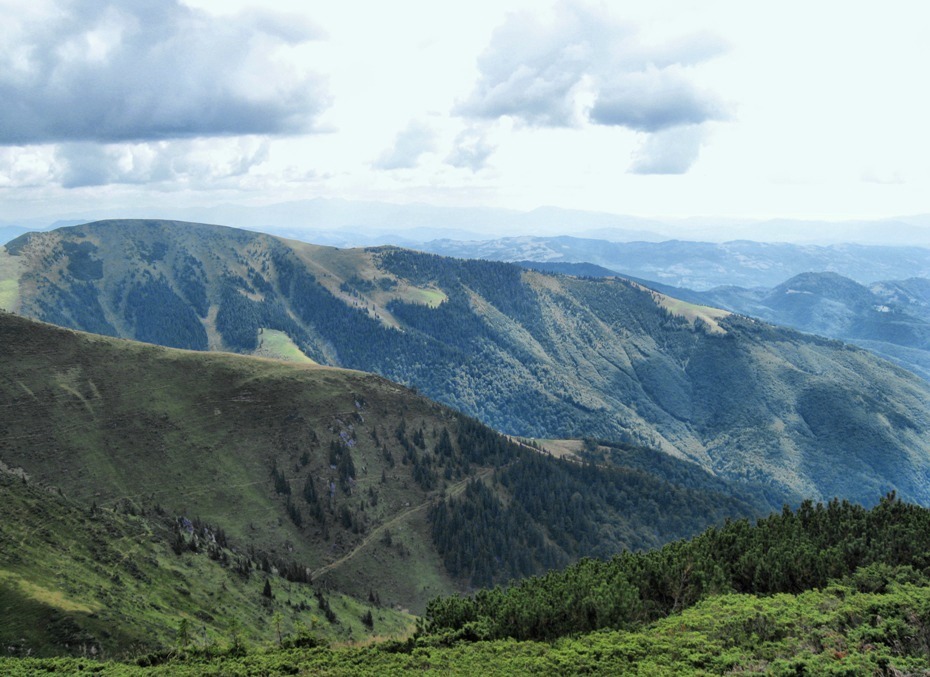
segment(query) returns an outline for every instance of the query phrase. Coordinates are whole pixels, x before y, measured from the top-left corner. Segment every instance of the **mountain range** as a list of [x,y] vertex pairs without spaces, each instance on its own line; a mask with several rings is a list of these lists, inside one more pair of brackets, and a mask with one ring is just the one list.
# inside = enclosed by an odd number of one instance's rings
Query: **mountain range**
[[882,246],[858,244],[805,245],[774,242],[734,241],[719,243],[684,241],[642,242],[617,242],[565,236],[555,237],[526,236],[483,241],[438,240],[420,245],[421,249],[446,256],[515,262],[526,261],[545,263],[581,263],[594,264],[628,277],[638,278],[676,287],[704,291],[720,286],[773,287],[796,275],[809,272],[834,272],[865,284],[883,280],[930,276],[930,249],[910,246]]
[[[526,579],[584,560],[567,575],[592,571],[589,558],[650,550],[648,571],[627,555],[645,608],[677,612],[681,590],[718,588],[719,565],[692,578],[682,539],[726,522],[694,543],[718,540],[736,549],[750,519],[801,504],[797,519],[786,510],[770,524],[804,524],[840,513],[859,520],[863,509],[833,501],[826,512],[801,499],[839,497],[870,505],[894,491],[874,512],[878,532],[883,513],[905,510],[895,497],[930,505],[930,383],[850,344],[766,323],[770,320],[892,351],[923,352],[928,314],[926,279],[861,284],[830,273],[803,274],[769,289],[729,287],[698,291],[625,278],[590,263],[510,263],[452,258],[392,247],[337,249],[216,225],[123,219],[22,234],[0,249],[0,401],[0,644],[7,654],[137,658],[139,666],[168,659],[165,647],[222,646],[239,656],[248,642],[301,646],[410,634],[414,613],[458,608],[460,597],[435,598]],[[720,555],[750,592],[777,573],[788,590],[809,573],[805,558],[784,547],[778,561],[754,548],[757,573],[746,572],[751,558]],[[613,624],[603,603],[582,619],[560,601],[553,610],[568,633]],[[474,624],[449,613],[451,632],[472,639],[509,620],[499,614]],[[846,537],[821,558],[854,569],[864,551]],[[549,573],[518,590],[562,581]],[[475,597],[479,604],[507,599],[500,591]],[[809,552],[792,536],[792,549]]]
[[[850,244],[930,247],[930,215],[914,215],[868,220],[824,221],[788,219],[749,219],[706,217],[664,219],[544,206],[529,211],[484,207],[463,207],[318,198],[268,204],[220,204],[194,207],[162,203],[141,211],[165,219],[223,224],[321,244],[350,247],[390,244],[422,248],[423,244],[437,239],[483,240],[504,235],[512,237],[568,235],[619,242],[684,240],[720,243],[737,240],[818,245]],[[128,216],[126,208],[97,208],[89,210],[0,222],[0,245],[15,236],[5,228],[11,226],[26,230],[42,230]],[[140,211],[135,204],[128,211]]]
[[319,363],[377,373],[410,386],[507,433],[531,437],[589,437],[652,448],[695,464],[723,478],[766,485],[778,494],[819,498],[837,495],[869,503],[893,488],[910,500],[930,501],[928,474],[930,385],[864,350],[673,298],[624,279],[581,279],[528,271],[506,263],[458,260],[393,248],[337,250],[224,227],[153,221],[115,221],[29,234],[11,241],[0,258],[0,289],[5,308],[63,326],[187,349],[298,355]]

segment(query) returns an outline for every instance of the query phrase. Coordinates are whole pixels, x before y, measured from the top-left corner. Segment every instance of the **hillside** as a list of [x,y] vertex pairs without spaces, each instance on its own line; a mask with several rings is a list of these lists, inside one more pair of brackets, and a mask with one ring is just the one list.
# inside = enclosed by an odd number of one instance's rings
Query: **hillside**
[[[406,636],[415,622],[411,615],[368,600],[361,601],[294,579],[286,571],[262,567],[268,556],[228,539],[223,531],[200,522],[188,523],[162,509],[145,509],[127,501],[110,507],[69,499],[63,492],[0,470],[0,623],[2,655],[25,656],[83,655],[89,657],[127,657],[178,646],[178,628],[187,627],[188,641],[203,645],[224,645],[236,638],[244,644],[271,644],[282,636],[311,632],[320,641],[347,641],[372,634]],[[374,628],[367,628],[361,618],[370,612]]]
[[930,279],[918,278],[896,281],[879,281],[866,286],[834,273],[803,273],[771,288],[721,287],[702,292],[643,282],[667,294],[696,303],[705,304],[754,317],[807,332],[850,342],[865,348],[925,378],[930,380]]
[[695,675],[767,674],[922,675],[930,671],[926,641],[930,627],[930,581],[926,573],[930,512],[887,496],[871,511],[836,500],[827,505],[807,503],[753,524],[742,520],[650,553],[624,556],[608,561],[585,560],[567,569],[506,589],[482,590],[473,596],[437,599],[431,603],[428,619],[411,638],[364,645],[296,646],[286,634],[281,646],[248,648],[231,644],[204,646],[195,640],[176,652],[144,655],[129,663],[68,658],[40,659],[0,659],[0,670],[9,675],[68,674],[88,670],[105,675],[253,675],[292,674],[361,675],[401,674],[470,675],[576,674]]
[[911,501],[930,502],[930,386],[864,351],[671,298],[621,279],[588,280],[526,271],[509,264],[451,259],[391,248],[339,251],[221,227],[147,221],[97,223],[24,236],[10,243],[0,261],[7,308],[57,324],[180,347],[253,353],[262,350],[267,335],[319,363],[370,371],[411,386],[508,433],[537,437],[592,437],[650,447],[695,462],[722,477],[768,485],[780,494],[822,498],[836,495],[868,503],[892,488]]
[[441,255],[502,261],[526,261],[595,264],[623,275],[701,291],[727,285],[746,287],[772,287],[795,275],[811,271],[833,271],[862,283],[901,277],[927,277],[930,273],[930,249],[910,246],[883,246],[859,244],[836,244],[824,246],[741,240],[719,243],[672,240],[661,242],[621,242],[571,237],[535,237],[525,236],[475,242],[447,240],[438,240],[421,245],[424,250]]
[[[594,466],[556,458],[507,439],[475,421],[379,377],[355,371],[226,354],[183,351],[76,332],[0,312],[0,340],[7,358],[0,365],[0,544],[0,572],[5,610],[0,639],[27,652],[79,652],[90,645],[112,656],[137,644],[165,646],[180,618],[201,619],[212,637],[226,637],[237,626],[246,637],[268,641],[273,613],[283,614],[285,626],[296,630],[317,618],[320,634],[334,639],[395,632],[405,626],[403,609],[422,610],[430,597],[539,573],[584,557],[658,546],[734,517],[764,514],[779,506],[782,495],[763,496],[713,477],[690,462],[650,460],[659,452],[629,447],[629,462]],[[262,584],[270,576],[281,605],[262,603]],[[317,595],[331,596],[336,615],[330,620]],[[374,628],[364,629],[357,619],[374,608]],[[224,590],[224,613],[216,614],[218,589]]]

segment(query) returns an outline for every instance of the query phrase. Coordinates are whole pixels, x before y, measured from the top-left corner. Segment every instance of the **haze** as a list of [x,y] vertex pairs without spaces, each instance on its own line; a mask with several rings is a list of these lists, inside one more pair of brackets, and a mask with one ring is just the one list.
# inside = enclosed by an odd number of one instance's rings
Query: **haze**
[[[930,13],[922,3],[685,2],[475,2],[453,6],[427,2],[302,3],[195,0],[162,2],[0,1],[5,21],[0,36],[0,91],[8,104],[0,113],[0,222],[43,228],[57,220],[126,217],[194,218],[226,215],[231,225],[322,228],[308,217],[308,199],[318,205],[376,203],[383,224],[385,204],[442,208],[446,225],[478,236],[536,232],[587,233],[597,228],[575,214],[509,229],[504,218],[484,219],[458,209],[490,208],[528,212],[544,207],[626,216],[607,225],[683,238],[771,237],[813,241],[859,240],[926,243],[929,205],[930,103],[920,84],[930,52],[924,33]],[[881,222],[862,238],[845,221]],[[800,224],[759,227],[760,220],[801,219]],[[348,219],[349,227],[373,226]]]

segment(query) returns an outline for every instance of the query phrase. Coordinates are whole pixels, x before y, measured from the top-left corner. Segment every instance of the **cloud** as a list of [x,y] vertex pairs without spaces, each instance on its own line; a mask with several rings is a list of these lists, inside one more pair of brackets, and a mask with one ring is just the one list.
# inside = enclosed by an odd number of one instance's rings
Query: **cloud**
[[471,128],[463,131],[456,137],[454,147],[451,153],[446,157],[445,162],[450,165],[459,168],[468,168],[474,173],[485,167],[487,160],[497,148],[487,141],[483,132]]
[[173,0],[60,0],[46,13],[34,11],[23,18],[11,20],[0,37],[0,119],[0,145],[17,145],[92,141],[105,143],[255,134],[285,134],[309,132],[314,130],[315,118],[329,103],[322,80],[314,74],[300,73],[280,63],[280,50],[318,38],[319,32],[304,21],[265,12],[244,13],[233,17],[215,18]]
[[392,147],[386,150],[374,161],[373,166],[378,169],[387,170],[415,167],[421,155],[435,150],[435,133],[430,127],[419,121],[411,121],[406,128],[398,133]]
[[228,179],[245,176],[255,167],[266,161],[269,155],[269,141],[253,137],[242,137],[234,139],[206,139],[148,142],[133,144],[100,144],[89,142],[63,144],[57,147],[53,163],[58,181],[63,188],[77,188],[115,184],[211,186]]
[[0,189],[15,189],[39,187],[58,180],[56,173],[53,149],[49,146],[35,146],[26,148],[10,147],[0,147]]
[[[530,13],[512,14],[495,32],[486,51],[478,58],[479,77],[471,93],[454,107],[454,113],[471,119],[492,120],[507,116],[528,126],[574,128],[588,124],[619,127],[650,134],[729,118],[727,107],[715,93],[698,88],[692,81],[690,68],[727,50],[725,43],[714,35],[700,32],[658,45],[645,44],[635,26],[618,22],[604,11],[566,0],[556,6],[553,21],[544,23]],[[667,139],[657,137],[634,166],[653,167],[648,157],[672,157],[659,151]],[[677,135],[683,138],[696,136],[693,130]],[[677,165],[672,161],[668,167],[683,166],[683,158]],[[688,146],[700,149],[700,142]]]
[[528,12],[511,14],[505,23],[494,32],[489,47],[479,58],[480,77],[470,96],[456,106],[455,113],[468,117],[487,119],[510,116],[533,126],[568,127],[579,123],[575,102],[575,96],[586,74],[601,55],[604,45],[603,30],[587,11],[577,11],[565,3],[558,7],[557,20],[551,24],[541,23],[536,16]]
[[645,71],[630,73],[607,86],[599,93],[590,113],[591,121],[603,125],[623,126],[633,130],[653,132],[679,126],[699,124],[706,121],[723,119],[726,115],[720,102],[710,93],[701,91],[692,85],[678,65],[662,69],[648,67]]
[[698,124],[671,128],[648,135],[636,153],[629,171],[636,174],[682,174],[688,171],[698,157],[704,137],[704,130]]

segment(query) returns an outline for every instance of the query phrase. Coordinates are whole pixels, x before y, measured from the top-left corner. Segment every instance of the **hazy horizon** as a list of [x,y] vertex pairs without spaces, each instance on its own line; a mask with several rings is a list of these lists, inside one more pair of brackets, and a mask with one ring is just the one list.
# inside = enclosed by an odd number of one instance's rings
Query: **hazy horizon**
[[834,2],[745,4],[735,0],[593,3],[565,0],[542,5],[530,0],[443,6],[421,0],[308,6],[286,0],[170,0],[159,3],[0,0],[5,13],[0,91],[17,105],[0,110],[0,221],[13,224],[86,215],[169,217],[184,214],[259,211],[273,205],[318,198],[445,209],[576,210],[671,226],[674,237],[716,237],[706,223],[754,223],[783,219],[823,222],[895,220],[899,215],[930,215],[930,137],[924,132],[930,104],[919,86],[930,49],[921,32],[930,12],[923,3],[905,1],[875,9]]

